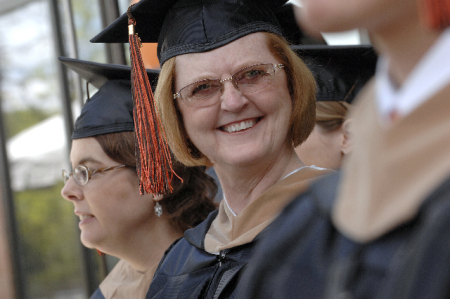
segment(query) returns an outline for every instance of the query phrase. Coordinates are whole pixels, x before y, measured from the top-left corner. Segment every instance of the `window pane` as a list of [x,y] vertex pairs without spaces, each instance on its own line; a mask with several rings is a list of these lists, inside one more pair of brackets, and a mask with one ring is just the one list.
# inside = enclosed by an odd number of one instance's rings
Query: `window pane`
[[61,168],[66,168],[67,153],[58,82],[55,51],[48,5],[48,1],[34,1],[11,12],[0,15],[0,59],[2,111],[6,123],[7,147],[18,228],[23,275],[25,279],[27,298],[86,298],[80,250],[79,236],[72,205],[61,198],[60,191],[62,187],[61,176]]
[[102,63],[106,63],[105,49],[105,45],[100,43],[90,43],[90,40],[102,30],[101,16],[98,1],[86,0],[79,0],[75,1],[72,1],[72,8],[77,41],[78,59],[89,60]]

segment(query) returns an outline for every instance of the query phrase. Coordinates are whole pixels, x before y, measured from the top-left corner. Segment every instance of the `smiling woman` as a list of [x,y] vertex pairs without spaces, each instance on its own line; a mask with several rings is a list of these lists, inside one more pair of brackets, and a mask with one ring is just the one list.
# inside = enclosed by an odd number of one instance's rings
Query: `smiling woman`
[[[79,223],[81,243],[89,248],[95,248],[101,252],[118,257],[121,259],[91,298],[144,298],[157,265],[165,250],[188,229],[198,224],[212,211],[216,208],[212,201],[217,188],[212,179],[207,176],[202,167],[186,167],[174,161],[173,169],[181,179],[174,180],[172,193],[163,195],[139,194],[139,178],[136,172],[135,139],[133,116],[133,108],[130,89],[130,68],[125,66],[107,65],[64,58],[59,58],[100,90],[87,101],[75,124],[70,159],[74,172],[63,171],[65,185],[61,192],[63,197],[74,204],[74,212],[80,219]],[[149,76],[157,76],[157,71],[148,71]]]
[[[240,278],[262,232],[288,201],[303,191],[312,180],[329,171],[312,167],[306,167],[295,154],[294,147],[306,140],[314,126],[315,90],[314,77],[299,57],[293,52],[284,38],[277,14],[287,1],[177,0],[168,1],[142,0],[128,11],[129,23],[135,22],[142,42],[158,42],[158,56],[162,67],[155,94],[155,99],[169,144],[177,160],[189,166],[214,166],[225,194],[218,212],[211,213],[207,220],[185,234],[167,253],[160,264],[146,298],[213,298],[237,296],[243,286]],[[128,39],[121,33],[128,22],[125,14],[93,39],[97,42],[120,42]],[[138,119],[146,125],[152,121],[150,115],[144,115]]]

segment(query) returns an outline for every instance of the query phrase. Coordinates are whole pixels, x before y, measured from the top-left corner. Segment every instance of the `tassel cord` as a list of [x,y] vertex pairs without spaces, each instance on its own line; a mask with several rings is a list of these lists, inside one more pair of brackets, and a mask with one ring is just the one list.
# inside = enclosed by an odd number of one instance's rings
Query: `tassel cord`
[[[153,194],[163,194],[172,191],[171,182],[174,174],[179,177],[173,170],[170,152],[166,140],[166,136],[155,103],[151,87],[142,59],[140,52],[141,43],[139,37],[135,34],[130,34],[129,36],[132,71],[132,91],[134,103],[134,112],[136,136],[136,145],[137,167],[138,173],[140,180],[140,191]],[[129,25],[135,26],[135,19],[129,18]]]

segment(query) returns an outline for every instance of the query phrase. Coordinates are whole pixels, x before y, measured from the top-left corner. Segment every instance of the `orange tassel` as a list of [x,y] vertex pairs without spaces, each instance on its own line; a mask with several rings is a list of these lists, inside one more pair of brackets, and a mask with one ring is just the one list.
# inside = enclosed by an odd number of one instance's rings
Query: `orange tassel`
[[142,58],[140,51],[141,41],[134,29],[136,22],[131,14],[132,4],[127,10],[128,18],[131,70],[132,94],[134,105],[134,114],[136,141],[137,172],[140,180],[140,194],[164,194],[173,190],[171,184],[173,173],[171,157],[165,135],[157,108],[155,104],[152,90]]
[[419,10],[423,23],[428,27],[432,29],[438,30],[442,30],[450,26],[450,0],[419,0]]

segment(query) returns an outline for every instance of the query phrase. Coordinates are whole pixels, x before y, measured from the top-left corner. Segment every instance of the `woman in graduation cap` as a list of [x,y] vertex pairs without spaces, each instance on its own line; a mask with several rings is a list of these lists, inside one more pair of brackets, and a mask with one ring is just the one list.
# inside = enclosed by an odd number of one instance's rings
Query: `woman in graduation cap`
[[[126,30],[128,19],[132,30],[134,22],[142,43],[158,41],[158,55],[162,67],[155,94],[155,98],[168,142],[177,159],[186,165],[214,166],[223,190],[224,197],[217,212],[213,212],[202,224],[190,230],[168,251],[155,274],[147,298],[224,298],[238,296],[241,285],[240,277],[256,243],[263,231],[284,206],[297,194],[303,191],[312,180],[328,172],[322,169],[305,166],[295,153],[294,147],[306,140],[315,124],[315,81],[310,71],[285,40],[275,13],[286,1],[166,1],[142,0],[92,41],[97,42],[127,42]],[[130,37],[132,54],[135,53],[133,30]],[[141,88],[137,86],[134,93],[139,97]],[[133,65],[138,60],[132,56]]]
[[314,165],[318,167],[327,168],[337,170],[340,168],[344,159],[351,151],[352,142],[350,129],[351,119],[346,119],[347,114],[350,107],[349,103],[342,101],[333,101],[328,102],[316,102],[316,125],[306,141],[295,148],[296,153],[305,165]]
[[[450,95],[450,0],[356,0],[346,1],[324,0],[304,0],[300,20],[304,27],[318,31],[347,30],[354,28],[367,28],[379,56],[375,77],[362,92],[352,112],[354,141],[352,153],[345,162],[340,175],[332,176],[318,182],[286,208],[256,254],[248,272],[248,294],[242,298],[291,298],[299,294],[309,298],[450,298],[450,116],[449,101]],[[303,218],[307,205],[321,212],[312,217]],[[268,256],[273,257],[276,263],[257,263]],[[288,230],[289,234],[279,235],[278,230]]]
[[[133,120],[133,107],[130,90],[130,68],[126,66],[102,64],[66,58],[59,58],[62,62],[100,90],[86,102],[75,124],[70,159],[73,168],[72,172],[63,171],[65,185],[61,192],[63,197],[74,204],[74,212],[80,219],[81,241],[87,248],[95,248],[100,252],[115,256],[121,259],[90,298],[144,298],[156,268],[165,250],[188,229],[200,223],[215,207],[212,201],[217,188],[212,179],[207,176],[202,167],[185,167],[178,163],[173,163],[173,169],[183,181],[175,180],[172,193],[163,196],[141,195],[139,189],[139,181],[136,170],[135,145],[135,128]],[[149,70],[148,75],[152,78],[156,78],[158,72]]]
[[306,141],[295,148],[296,152],[303,163],[336,170],[340,168],[345,158],[352,150],[351,118],[347,115],[355,97],[370,78],[374,75],[377,58],[372,46],[367,45],[347,46],[307,45],[291,46],[305,62],[314,75],[317,84],[316,105],[316,125]]

